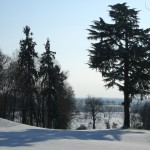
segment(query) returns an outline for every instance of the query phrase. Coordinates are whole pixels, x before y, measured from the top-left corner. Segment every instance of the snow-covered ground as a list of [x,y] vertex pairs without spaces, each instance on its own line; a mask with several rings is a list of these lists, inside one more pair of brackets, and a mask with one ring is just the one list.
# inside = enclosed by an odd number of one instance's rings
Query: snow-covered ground
[[150,131],[142,130],[87,130],[81,131],[73,130],[52,130],[39,128],[31,126],[25,125],[20,124],[5,120],[0,118],[0,150],[150,150]]
[[[88,129],[92,129],[92,119],[86,118],[85,120],[85,113],[81,112],[83,113],[79,113],[75,115],[74,116],[72,120],[70,128],[75,130],[76,129],[82,125],[83,125]],[[121,128],[123,125],[123,112],[114,112],[111,116],[109,120],[110,124],[110,128],[112,128],[113,123],[115,123],[117,128]],[[103,113],[101,113],[96,120],[96,129],[106,129],[105,120],[107,120],[107,116],[105,119]],[[109,115],[109,113],[105,112],[106,115]]]

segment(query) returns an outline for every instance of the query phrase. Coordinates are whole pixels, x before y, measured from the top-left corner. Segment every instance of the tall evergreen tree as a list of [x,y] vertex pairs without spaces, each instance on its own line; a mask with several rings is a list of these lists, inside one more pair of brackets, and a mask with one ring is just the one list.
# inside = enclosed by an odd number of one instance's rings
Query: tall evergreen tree
[[54,112],[55,96],[55,86],[54,88],[55,73],[54,75],[55,69],[54,71],[55,65],[54,63],[55,55],[57,53],[50,51],[50,43],[48,39],[45,45],[46,52],[43,53],[41,59],[41,63],[39,75],[41,78],[41,94],[43,95],[42,98],[42,117],[43,127],[53,128],[54,126]]
[[99,41],[92,44],[92,50],[88,50],[90,54],[89,65],[92,68],[97,69],[101,72],[107,87],[109,88],[115,86],[115,85],[119,87],[119,90],[123,91],[124,95],[124,103],[123,101],[124,109],[124,127],[130,127],[130,120],[129,109],[130,103],[132,99],[135,95],[140,95],[142,96],[149,93],[150,73],[150,54],[149,56],[150,50],[150,29],[140,29],[138,24],[139,22],[138,13],[135,9],[131,9],[124,3],[122,4],[110,5],[111,10],[108,12],[111,18],[113,23],[106,23],[101,17],[99,21],[94,21],[94,25],[90,25],[91,29],[88,29],[89,33],[88,39]]
[[41,88],[42,106],[42,121],[43,127],[52,128],[59,128],[63,129],[67,128],[69,123],[71,119],[71,114],[73,109],[74,103],[73,101],[74,95],[72,88],[66,84],[65,80],[66,82],[67,77],[65,73],[61,71],[60,67],[56,64],[55,57],[56,53],[50,50],[50,43],[48,39],[45,45],[46,52],[43,53],[41,59],[40,63],[41,62],[39,75],[41,84]]
[[18,58],[18,83],[21,90],[22,98],[22,123],[33,125],[34,104],[34,99],[35,83],[37,76],[37,72],[35,66],[35,58],[37,58],[38,57],[36,52],[35,51],[35,47],[36,43],[33,41],[32,34],[30,31],[30,27],[28,26],[26,26],[23,31],[25,35],[25,39],[21,40],[20,43],[20,50]]

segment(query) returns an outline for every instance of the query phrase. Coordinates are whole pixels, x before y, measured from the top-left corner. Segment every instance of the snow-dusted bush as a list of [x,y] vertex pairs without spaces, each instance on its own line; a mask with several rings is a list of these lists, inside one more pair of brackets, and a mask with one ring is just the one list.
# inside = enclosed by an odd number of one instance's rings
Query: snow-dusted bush
[[86,130],[88,128],[84,125],[82,124],[76,129],[79,130]]
[[138,113],[132,113],[130,117],[130,121],[132,129],[133,128],[138,128],[139,129],[143,127],[143,125],[140,114]]

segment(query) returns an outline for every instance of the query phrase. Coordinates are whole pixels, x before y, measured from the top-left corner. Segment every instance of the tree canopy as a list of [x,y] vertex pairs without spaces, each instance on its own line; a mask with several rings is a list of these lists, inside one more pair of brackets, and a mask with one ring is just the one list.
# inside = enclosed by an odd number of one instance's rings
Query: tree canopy
[[102,75],[106,84],[105,86],[108,88],[116,86],[124,93],[124,109],[125,113],[124,126],[128,127],[130,126],[129,121],[129,108],[130,102],[133,97],[137,95],[144,95],[149,93],[150,73],[150,29],[141,29],[139,26],[139,22],[138,13],[140,12],[135,9],[130,9],[125,2],[121,4],[110,5],[109,15],[113,21],[110,23],[106,23],[101,17],[98,21],[94,21],[92,26],[90,24],[89,35],[88,39],[97,41],[94,43],[92,43],[92,48],[89,52],[89,63],[90,68],[97,69]]

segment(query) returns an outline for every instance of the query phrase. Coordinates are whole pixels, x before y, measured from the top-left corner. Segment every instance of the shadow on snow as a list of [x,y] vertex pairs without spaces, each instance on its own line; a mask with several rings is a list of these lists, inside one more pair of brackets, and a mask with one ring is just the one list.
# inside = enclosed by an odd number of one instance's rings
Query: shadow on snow
[[143,132],[135,132],[128,130],[105,130],[87,131],[79,131],[61,130],[57,130],[39,129],[28,129],[28,130],[17,132],[0,132],[0,147],[2,146],[13,147],[26,146],[30,146],[35,143],[38,142],[46,141],[51,140],[71,139],[84,140],[99,140],[116,141],[121,141],[121,136],[124,134],[140,134]]

